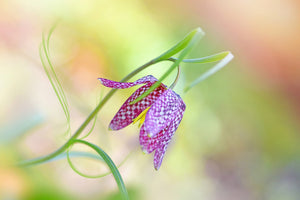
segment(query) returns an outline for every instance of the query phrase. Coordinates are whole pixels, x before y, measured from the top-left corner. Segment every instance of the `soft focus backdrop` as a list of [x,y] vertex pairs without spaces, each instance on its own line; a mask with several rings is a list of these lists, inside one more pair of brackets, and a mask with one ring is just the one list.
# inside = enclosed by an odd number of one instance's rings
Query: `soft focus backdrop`
[[[199,26],[207,33],[190,57],[200,57],[230,49],[235,56],[234,60],[222,70],[193,89],[183,97],[187,107],[183,120],[166,154],[160,170],[156,172],[153,167],[153,155],[146,155],[141,152],[138,141],[138,127],[134,125],[117,132],[111,132],[106,129],[110,121],[123,102],[134,90],[120,90],[99,113],[95,129],[88,140],[102,147],[112,158],[116,164],[125,163],[119,168],[132,199],[161,199],[252,200],[256,199],[277,200],[295,200],[300,198],[300,66],[300,2],[295,0],[232,0],[224,1],[184,0],[167,1],[151,0],[111,0],[89,1],[53,0],[43,1],[1,0],[0,8],[0,199],[119,199],[117,187],[112,175],[97,179],[83,178],[72,171],[65,159],[28,168],[11,167],[16,161],[48,154],[67,141],[65,116],[40,63],[38,50],[44,33],[57,24],[50,42],[51,59],[66,94],[71,114],[71,128],[73,133],[97,104],[99,97],[109,91],[98,83],[97,77],[119,80],[134,69],[167,50],[191,30]],[[179,94],[183,88],[211,65],[184,64],[181,79],[175,89]],[[107,171],[104,165],[98,162],[80,158],[73,158],[75,165],[85,174],[99,174]],[[159,77],[168,67],[167,63],[151,67],[137,77],[149,74]],[[73,149],[91,151],[77,144]],[[171,83],[172,78],[165,83]]]

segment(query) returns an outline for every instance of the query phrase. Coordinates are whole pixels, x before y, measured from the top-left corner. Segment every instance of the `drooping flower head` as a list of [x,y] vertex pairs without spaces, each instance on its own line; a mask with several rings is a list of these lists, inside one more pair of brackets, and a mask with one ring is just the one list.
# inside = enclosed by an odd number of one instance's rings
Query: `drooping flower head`
[[136,85],[145,84],[135,91],[125,102],[121,107],[112,120],[109,126],[110,130],[119,130],[127,126],[140,120],[140,125],[142,124],[140,131],[140,136],[139,138],[142,149],[145,153],[152,153],[155,149],[154,160],[154,166],[157,171],[161,165],[162,161],[168,145],[172,137],[177,129],[185,111],[185,105],[181,97],[162,83],[148,95],[139,101],[133,104],[129,104],[136,99],[151,87],[154,83],[158,81],[155,77],[149,75],[132,82],[117,82],[106,79],[100,78],[99,79],[104,86],[112,88],[121,89],[132,87]]

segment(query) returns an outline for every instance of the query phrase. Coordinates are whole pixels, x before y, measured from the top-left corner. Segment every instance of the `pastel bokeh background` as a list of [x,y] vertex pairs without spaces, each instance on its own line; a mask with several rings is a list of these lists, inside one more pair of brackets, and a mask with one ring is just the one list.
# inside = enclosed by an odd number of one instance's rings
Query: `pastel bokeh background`
[[[97,77],[119,80],[134,69],[167,50],[191,30],[199,26],[207,33],[190,56],[191,58],[205,56],[227,50],[231,51],[235,56],[234,60],[222,70],[193,89],[183,97],[187,107],[183,120],[165,156],[161,169],[156,172],[153,167],[153,155],[146,155],[141,152],[138,141],[138,128],[134,125],[117,132],[108,132],[107,126],[117,110],[134,89],[122,90],[115,95],[99,114],[95,129],[88,140],[100,146],[110,155],[116,164],[124,163],[119,169],[123,177],[131,199],[163,199],[252,200],[256,199],[279,200],[295,200],[300,198],[300,67],[300,2],[295,0],[209,1],[185,0],[165,1],[151,0],[75,1],[65,0],[39,1],[5,0],[0,2],[0,177],[0,199],[119,199],[116,183],[111,175],[98,179],[87,179],[76,174],[68,165],[66,159],[27,168],[11,167],[19,160],[45,155],[55,150],[67,140],[65,118],[59,103],[43,70],[38,53],[43,33],[47,34],[53,25],[57,25],[50,42],[51,59],[66,94],[70,108],[72,133],[76,130],[96,105],[99,97],[109,91],[98,83]],[[175,89],[179,94],[182,88],[192,81],[211,65],[184,64],[181,79]],[[107,170],[103,164],[83,158],[73,158],[74,162],[81,171],[88,174],[99,174]],[[158,77],[169,67],[166,63],[151,67],[139,75],[153,74]],[[77,144],[74,149],[91,151]],[[172,77],[165,83],[171,83]]]

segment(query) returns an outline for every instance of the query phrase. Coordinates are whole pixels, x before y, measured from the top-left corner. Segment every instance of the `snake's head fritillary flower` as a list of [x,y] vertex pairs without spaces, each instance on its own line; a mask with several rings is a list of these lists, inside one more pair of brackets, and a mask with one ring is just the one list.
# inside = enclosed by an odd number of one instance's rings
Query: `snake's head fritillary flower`
[[133,104],[129,104],[150,88],[154,83],[158,81],[155,77],[148,75],[134,82],[117,82],[106,79],[100,78],[99,79],[104,86],[112,88],[121,89],[132,87],[139,84],[145,84],[145,85],[136,90],[125,102],[121,107],[112,120],[109,126],[110,130],[119,130],[127,126],[140,120],[141,129],[139,138],[142,149],[145,153],[152,153],[155,149],[154,160],[154,166],[157,171],[160,167],[168,145],[171,140],[181,121],[185,110],[185,104],[179,95],[174,92],[173,90],[169,89],[162,83],[148,95],[139,101]]

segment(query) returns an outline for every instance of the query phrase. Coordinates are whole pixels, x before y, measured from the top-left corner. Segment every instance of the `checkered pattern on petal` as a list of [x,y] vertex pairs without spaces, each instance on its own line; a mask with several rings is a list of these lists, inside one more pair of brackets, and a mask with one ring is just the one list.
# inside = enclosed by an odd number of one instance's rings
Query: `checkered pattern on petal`
[[147,96],[137,103],[130,105],[130,103],[150,88],[157,80],[157,79],[150,75],[137,80],[138,81],[125,83],[112,81],[111,80],[99,78],[102,84],[107,87],[121,89],[132,87],[139,84],[146,84],[134,92],[125,102],[121,107],[112,120],[109,126],[111,130],[118,130],[123,128],[132,123],[133,120],[140,115],[142,111],[149,107],[150,107],[146,115],[145,121],[140,131],[140,145],[145,153],[150,153],[155,151],[154,158],[154,166],[157,171],[160,167],[168,145],[171,140],[181,121],[186,107],[180,96],[170,89],[166,89],[166,86],[162,84]]
[[166,127],[170,125],[171,121],[173,121],[178,111],[179,101],[179,99],[181,99],[175,92],[170,89],[168,89],[159,97],[151,107],[147,113],[146,115],[145,122],[145,131],[152,137],[153,137]]
[[183,112],[180,108],[179,110],[180,110],[178,114],[179,114],[171,123],[169,127],[168,127],[163,130],[158,134],[156,135],[161,136],[158,138],[159,140],[154,156],[154,166],[157,171],[160,167],[166,151],[168,145],[171,140],[181,121],[183,116]]
[[152,83],[148,83],[148,84],[143,86],[135,91],[125,102],[121,107],[112,120],[109,126],[110,130],[119,130],[127,126],[132,123],[133,119],[134,119],[144,110],[153,104],[162,93],[166,90],[165,86],[161,85],[158,87],[148,95],[141,100],[134,104],[130,105],[130,103],[142,94],[151,87]]
[[139,84],[152,83],[152,84],[156,82],[157,80],[156,78],[151,75],[150,75],[143,77],[133,82],[118,82],[102,78],[98,78],[103,85],[107,87],[118,89],[123,89],[132,87]]
[[146,153],[150,153],[154,151],[155,149],[154,162],[154,166],[157,171],[159,169],[161,164],[168,145],[171,140],[181,121],[182,120],[185,109],[185,105],[181,98],[175,93],[174,93],[177,97],[177,104],[176,111],[173,113],[175,117],[173,119],[166,127],[153,137],[149,137],[148,134],[145,129],[145,124],[141,127],[140,134],[140,144],[142,148],[142,150]]
[[159,146],[156,150],[154,156],[154,167],[157,171],[160,167],[165,154],[167,147],[167,145],[162,145],[164,146]]
[[144,124],[143,124],[140,130],[139,141],[140,139],[140,144],[144,153],[148,153],[148,154],[152,152],[157,149],[157,148],[159,144],[160,139],[162,136],[164,132],[162,130],[160,133],[153,137],[149,137],[147,131],[146,133],[145,128]]

